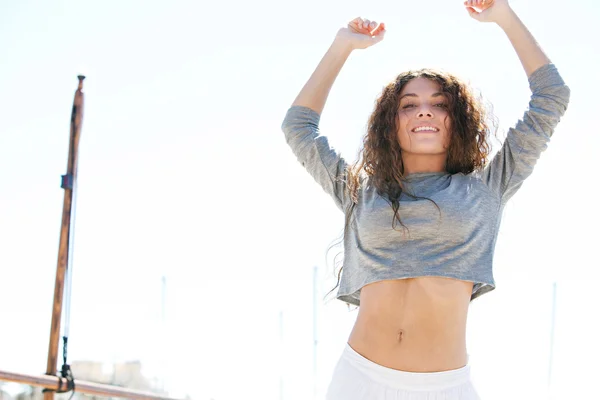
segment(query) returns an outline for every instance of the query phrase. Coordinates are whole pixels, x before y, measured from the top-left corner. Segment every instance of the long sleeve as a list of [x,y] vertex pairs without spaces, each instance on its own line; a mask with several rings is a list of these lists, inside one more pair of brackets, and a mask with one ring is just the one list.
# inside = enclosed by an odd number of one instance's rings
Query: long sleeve
[[523,117],[514,128],[510,128],[502,147],[482,172],[482,178],[491,190],[499,196],[503,205],[517,192],[526,178],[531,175],[535,165],[542,152],[546,150],[549,141],[556,127],[567,108],[570,96],[570,89],[566,85],[553,64],[547,64],[534,71],[529,78],[529,83],[532,93],[528,108]]
[[292,106],[288,111],[282,124],[282,128],[286,141],[299,161],[323,189],[327,193],[331,196],[337,206],[341,211],[345,211],[348,198],[346,191],[346,170],[347,164],[340,154],[330,147],[327,138],[319,133],[319,126],[320,115],[312,109],[301,106]]

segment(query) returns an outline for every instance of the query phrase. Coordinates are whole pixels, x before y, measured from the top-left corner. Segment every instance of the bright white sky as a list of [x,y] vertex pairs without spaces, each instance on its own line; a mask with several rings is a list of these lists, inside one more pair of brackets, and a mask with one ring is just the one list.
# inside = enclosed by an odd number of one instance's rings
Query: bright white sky
[[[521,117],[530,97],[526,77],[512,47],[499,28],[470,20],[460,0],[417,2],[340,0],[291,2],[269,0],[213,2],[179,1],[109,1],[97,2],[63,1],[0,1],[0,180],[0,369],[35,374],[45,372],[63,195],[59,177],[66,172],[70,112],[78,73],[85,74],[85,115],[81,140],[69,359],[106,361],[142,360],[147,376],[162,379],[173,396],[191,395],[195,399],[280,399],[280,377],[285,399],[312,399],[313,365],[313,266],[319,266],[319,299],[334,285],[331,251],[326,265],[325,249],[340,236],[344,217],[297,162],[279,128],[288,107],[321,58],[339,27],[358,15],[385,22],[389,31],[381,45],[352,55],[334,87],[322,119],[322,131],[350,162],[355,160],[375,98],[385,84],[406,69],[428,66],[446,69],[466,79],[492,103],[501,122],[501,137]],[[571,105],[534,173],[507,208],[497,247],[494,270],[498,288],[471,304],[467,341],[475,382],[483,399],[543,399],[548,378],[553,281],[558,280],[552,398],[576,398],[597,390],[599,264],[597,256],[598,192],[593,176],[600,142],[597,125],[600,55],[597,42],[600,7],[592,0],[578,2],[513,0],[513,5],[572,88]],[[321,399],[357,314],[338,301],[320,302],[318,308],[317,384]],[[162,276],[166,276],[165,319],[161,321]],[[283,311],[283,338],[280,342],[279,311]]]

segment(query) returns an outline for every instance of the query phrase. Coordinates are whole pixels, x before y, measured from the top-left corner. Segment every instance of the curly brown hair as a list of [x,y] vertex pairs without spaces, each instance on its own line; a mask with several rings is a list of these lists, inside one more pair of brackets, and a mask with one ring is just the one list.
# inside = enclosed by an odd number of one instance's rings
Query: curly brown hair
[[[488,139],[492,127],[496,134],[497,124],[490,107],[489,111],[480,96],[476,96],[466,83],[449,73],[428,68],[413,70],[402,73],[393,81],[386,86],[376,101],[375,108],[369,119],[367,132],[363,140],[363,147],[359,154],[359,158],[354,164],[347,167],[345,179],[348,193],[352,203],[347,207],[343,237],[345,237],[350,225],[350,219],[358,199],[361,171],[371,177],[371,181],[378,194],[388,201],[393,209],[392,228],[395,229],[396,220],[405,230],[409,230],[402,222],[399,213],[400,197],[404,189],[404,168],[401,149],[397,134],[398,128],[398,114],[400,93],[406,84],[416,78],[425,78],[437,83],[448,102],[448,109],[451,137],[447,155],[446,172],[452,174],[461,173],[468,174],[484,167],[491,149]],[[337,277],[337,284],[326,296],[338,287],[343,267],[340,267]],[[432,201],[439,210],[438,206],[433,200],[412,195],[407,192],[403,192],[408,196]]]

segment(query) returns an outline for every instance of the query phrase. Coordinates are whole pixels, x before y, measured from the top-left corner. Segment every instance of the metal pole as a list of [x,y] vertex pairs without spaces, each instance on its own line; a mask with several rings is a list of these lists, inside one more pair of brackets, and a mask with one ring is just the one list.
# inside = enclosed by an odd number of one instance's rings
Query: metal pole
[[161,365],[159,370],[161,374],[160,380],[161,382],[161,389],[164,393],[165,389],[166,361],[166,355],[165,351],[166,347],[164,344],[166,343],[166,283],[166,276],[163,275],[162,278],[161,318],[161,342],[163,343],[163,347],[161,351]]
[[557,282],[553,282],[552,305],[551,329],[550,346],[549,366],[548,375],[548,387],[550,390],[552,376],[553,362],[554,341],[555,331],[556,307]]
[[[74,183],[77,175],[77,160],[79,140],[83,115],[83,104],[84,100],[83,89],[83,81],[85,77],[80,75],[78,87],[75,93],[70,124],[70,132],[69,149],[67,169],[67,174],[63,176],[62,187],[65,191],[64,194],[63,209],[55,284],[50,336],[47,363],[46,374],[56,376],[59,338],[65,275],[68,260],[70,231],[71,227],[71,214]],[[44,392],[44,400],[53,400],[54,396],[53,392]]]
[[318,338],[317,334],[318,330],[317,324],[318,302],[318,266],[314,266],[313,271],[313,398],[316,399],[318,390],[317,359],[317,350]]
[[283,324],[283,311],[280,311],[279,316],[279,325],[280,347],[280,360],[281,364],[280,369],[279,396],[280,400],[283,400],[284,396],[284,380],[283,376],[284,372],[284,365],[283,361],[284,359],[284,355]]

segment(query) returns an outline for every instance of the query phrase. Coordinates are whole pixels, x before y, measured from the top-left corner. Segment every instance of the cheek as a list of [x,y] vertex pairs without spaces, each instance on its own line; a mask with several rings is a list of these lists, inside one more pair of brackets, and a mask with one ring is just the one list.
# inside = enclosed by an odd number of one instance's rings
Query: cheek
[[397,122],[397,135],[399,139],[402,142],[406,141],[409,135],[408,135],[407,131],[407,127],[409,120],[405,113],[401,112],[399,112]]
[[399,128],[400,127],[405,127],[408,121],[408,118],[405,112],[399,110],[397,118]]

